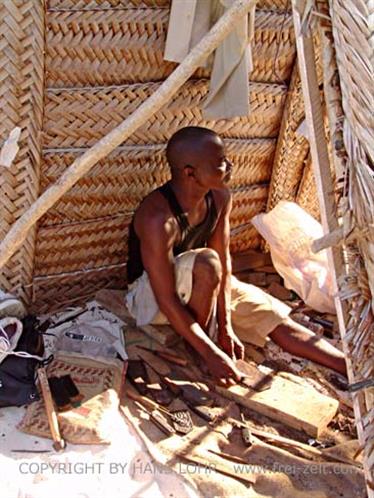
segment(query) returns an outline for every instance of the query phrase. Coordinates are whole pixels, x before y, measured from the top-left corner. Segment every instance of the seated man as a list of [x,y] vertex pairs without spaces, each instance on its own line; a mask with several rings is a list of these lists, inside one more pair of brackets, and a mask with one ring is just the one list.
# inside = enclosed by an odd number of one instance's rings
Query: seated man
[[139,206],[131,223],[129,237],[129,257],[127,265],[129,288],[126,298],[128,309],[136,319],[138,325],[168,323],[201,355],[213,376],[223,379],[238,379],[239,374],[233,360],[243,358],[244,348],[234,331],[238,331],[245,341],[263,345],[268,335],[284,349],[296,355],[308,358],[345,374],[345,362],[342,353],[304,327],[289,319],[289,307],[256,287],[239,281],[231,276],[231,263],[229,250],[231,195],[226,185],[231,176],[232,164],[226,159],[223,142],[212,130],[199,127],[186,127],[175,133],[169,141],[166,152],[171,171],[171,180],[148,195]]

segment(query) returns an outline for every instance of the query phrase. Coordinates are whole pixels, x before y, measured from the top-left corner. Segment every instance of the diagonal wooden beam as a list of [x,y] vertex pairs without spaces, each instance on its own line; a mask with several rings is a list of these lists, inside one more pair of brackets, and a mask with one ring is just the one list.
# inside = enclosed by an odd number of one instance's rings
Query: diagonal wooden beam
[[14,224],[0,245],[0,269],[5,264],[25,240],[30,229],[47,210],[51,207],[85,174],[101,159],[106,156],[119,145],[168,101],[188,79],[233,28],[238,20],[249,12],[257,0],[237,0],[225,13],[202,40],[194,47],[186,58],[149,99],[139,106],[136,111],[85,153],[74,161],[72,165],[66,170],[56,183],[47,189]]

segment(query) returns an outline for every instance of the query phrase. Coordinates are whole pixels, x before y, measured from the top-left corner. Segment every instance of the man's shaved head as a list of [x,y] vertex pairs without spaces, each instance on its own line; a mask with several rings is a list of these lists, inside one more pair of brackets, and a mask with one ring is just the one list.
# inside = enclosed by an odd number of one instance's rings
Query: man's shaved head
[[203,146],[207,144],[207,142],[220,142],[221,140],[215,132],[207,128],[191,126],[178,130],[171,138],[168,143],[166,150],[167,159],[173,174],[188,164],[193,164],[196,157],[202,153]]

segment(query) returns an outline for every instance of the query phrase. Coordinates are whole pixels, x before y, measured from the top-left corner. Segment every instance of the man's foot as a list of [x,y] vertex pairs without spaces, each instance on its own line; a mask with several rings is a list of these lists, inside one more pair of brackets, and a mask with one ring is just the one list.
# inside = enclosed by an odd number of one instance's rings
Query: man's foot
[[287,318],[283,323],[274,329],[270,336],[273,341],[286,351],[297,356],[311,360],[317,363],[332,369],[340,373],[345,376],[347,375],[345,360],[343,353],[333,346],[326,340],[318,336],[299,323],[294,322],[291,318]]

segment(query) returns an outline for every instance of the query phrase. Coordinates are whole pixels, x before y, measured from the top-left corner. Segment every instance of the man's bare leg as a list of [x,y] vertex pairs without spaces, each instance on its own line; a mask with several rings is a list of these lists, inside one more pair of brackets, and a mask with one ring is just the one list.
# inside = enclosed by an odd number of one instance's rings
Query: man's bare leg
[[302,325],[297,323],[290,318],[286,318],[284,322],[273,330],[269,337],[284,350],[290,353],[313,361],[322,365],[330,368],[346,376],[347,374],[345,361],[343,353],[333,346],[327,341],[319,337]]
[[193,272],[193,285],[191,297],[188,303],[188,307],[201,327],[206,331],[211,317],[215,300],[218,294],[222,271],[218,254],[211,249],[201,249],[196,257]]

